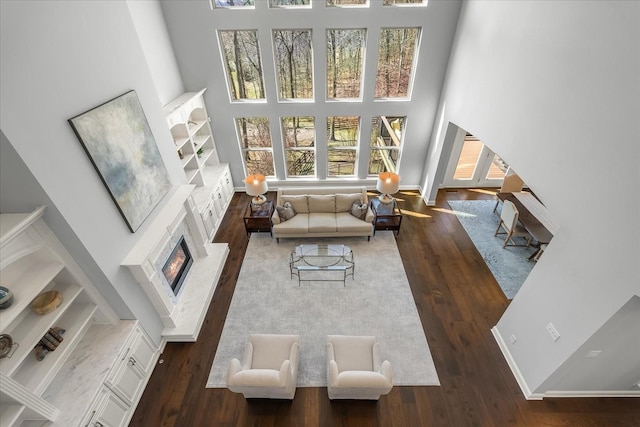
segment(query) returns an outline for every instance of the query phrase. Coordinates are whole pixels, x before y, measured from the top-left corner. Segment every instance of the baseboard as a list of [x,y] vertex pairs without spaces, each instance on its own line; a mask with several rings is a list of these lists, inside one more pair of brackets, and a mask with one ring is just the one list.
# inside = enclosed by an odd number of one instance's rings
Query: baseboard
[[537,393],[532,393],[525,380],[509,350],[498,329],[494,326],[491,331],[513,374],[524,396],[528,400],[542,400],[545,395]]
[[613,397],[617,398],[624,397],[631,397],[640,398],[640,390],[631,390],[609,391],[577,391],[574,390],[570,391],[549,391],[545,392],[544,397],[547,398],[551,397],[558,398],[578,398],[609,397]]

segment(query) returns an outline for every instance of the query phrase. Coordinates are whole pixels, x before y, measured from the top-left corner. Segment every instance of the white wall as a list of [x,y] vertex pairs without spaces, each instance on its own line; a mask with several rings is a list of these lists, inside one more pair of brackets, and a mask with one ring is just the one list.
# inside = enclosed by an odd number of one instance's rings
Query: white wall
[[[432,2],[425,8],[384,8],[381,1],[370,2],[369,9],[326,8],[322,1],[313,1],[311,10],[269,9],[266,1],[256,2],[256,13],[240,10],[210,9],[207,2],[166,1],[161,3],[186,89],[192,91],[208,88],[205,95],[208,111],[212,118],[212,126],[221,161],[229,162],[234,182],[241,183],[245,176],[234,121],[234,117],[251,116],[268,116],[271,127],[278,178],[284,180],[285,171],[279,126],[280,117],[294,114],[315,116],[318,158],[326,158],[326,116],[360,114],[362,118],[361,144],[368,148],[372,116],[380,115],[408,115],[405,140],[399,168],[403,186],[417,187],[420,183],[425,157],[425,147],[430,134],[460,7],[460,1]],[[354,109],[351,102],[325,102],[326,86],[326,28],[369,28],[367,44],[378,46],[380,26],[421,26],[423,31],[418,58],[419,74],[416,79],[411,103],[401,102],[369,102]],[[297,104],[292,114],[291,104],[271,102],[267,103],[230,103],[222,58],[218,48],[216,29],[257,29],[262,53],[272,51],[271,30],[282,28],[312,29],[315,71],[314,75],[315,103]],[[275,83],[275,67],[269,56],[263,56],[267,100],[277,99]],[[365,100],[371,101],[374,93],[374,79],[365,79],[363,93]],[[367,179],[367,158],[365,154],[359,160],[359,179],[351,180],[363,182]],[[378,57],[366,57],[365,70],[375,71]],[[320,169],[317,174],[322,177],[327,173]]]
[[126,0],[128,5],[135,28],[152,76],[161,106],[166,104],[180,95],[184,92],[182,81],[162,12],[159,0]]
[[[640,289],[640,223],[637,218],[640,205],[640,148],[638,76],[640,72],[640,2],[556,1],[469,1],[463,5],[440,109],[444,128],[453,123],[474,134],[504,158],[542,200],[561,224],[560,230],[497,325],[497,330],[506,343],[513,333],[518,341],[506,346],[527,389],[536,394],[547,391],[541,386],[547,380],[557,391],[568,385],[553,379],[554,372]],[[446,164],[438,156],[446,142],[443,130],[437,138],[435,129],[425,170],[425,192],[428,199],[433,199],[440,181],[434,178]],[[638,354],[618,354],[616,358],[632,377]],[[551,321],[562,336],[555,343],[544,328]],[[625,325],[640,337],[640,323]]]
[[[130,232],[67,121],[68,119],[131,89],[136,90],[174,185],[184,183],[186,179],[174,150],[174,146],[165,122],[158,95],[126,2],[100,1],[1,1],[0,91],[1,95],[0,128],[33,176],[79,240],[79,244],[70,249],[76,258],[92,257],[94,265],[83,265],[90,277],[121,316],[133,313],[155,340],[160,339],[161,323],[150,302],[129,271],[119,265],[149,223],[143,224],[136,235]],[[52,228],[62,241],[73,239],[63,227]],[[21,192],[21,181],[2,184]],[[115,289],[120,298],[109,298]],[[3,209],[12,209],[7,203],[2,203]]]

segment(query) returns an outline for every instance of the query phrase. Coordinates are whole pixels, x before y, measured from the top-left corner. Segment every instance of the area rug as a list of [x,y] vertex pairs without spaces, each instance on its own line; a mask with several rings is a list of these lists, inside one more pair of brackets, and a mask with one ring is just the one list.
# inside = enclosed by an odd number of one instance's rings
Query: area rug
[[[394,385],[439,385],[439,381],[397,246],[392,231],[379,232],[369,241],[364,237],[312,239],[281,239],[279,244],[267,234],[253,234],[250,239],[207,383],[208,388],[225,387],[226,372],[231,358],[241,358],[248,335],[253,333],[296,334],[300,336],[300,361],[297,387],[326,387],[326,335],[375,335],[381,345],[382,357],[391,361]],[[346,282],[303,282],[299,285],[297,277],[291,277],[289,266],[290,255],[295,246],[302,243],[343,243],[353,250],[355,265],[354,278],[347,277]]]
[[535,248],[531,247],[508,246],[503,249],[504,235],[493,236],[499,223],[500,205],[494,214],[495,200],[474,200],[472,201],[448,201],[462,225],[494,276],[507,298],[513,299],[534,266],[536,262],[528,262],[527,258],[535,252]]

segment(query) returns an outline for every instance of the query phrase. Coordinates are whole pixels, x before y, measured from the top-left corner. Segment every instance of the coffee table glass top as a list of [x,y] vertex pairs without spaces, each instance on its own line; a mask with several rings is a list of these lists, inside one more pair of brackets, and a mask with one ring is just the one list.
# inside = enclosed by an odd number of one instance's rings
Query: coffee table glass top
[[[299,283],[302,281],[343,281],[344,285],[347,276],[354,276],[355,265],[351,248],[345,245],[339,244],[303,244],[295,247],[291,254],[290,268],[291,272],[291,276],[298,276]],[[312,274],[319,271],[322,277]],[[303,272],[305,272],[305,278],[300,277]],[[322,274],[322,272],[328,273],[329,275]],[[340,276],[335,276],[336,272]]]
[[336,265],[345,260],[352,261],[352,252],[349,247],[341,244],[306,244],[296,246],[292,254],[292,259],[294,262],[298,261],[302,261],[307,265],[321,268]]

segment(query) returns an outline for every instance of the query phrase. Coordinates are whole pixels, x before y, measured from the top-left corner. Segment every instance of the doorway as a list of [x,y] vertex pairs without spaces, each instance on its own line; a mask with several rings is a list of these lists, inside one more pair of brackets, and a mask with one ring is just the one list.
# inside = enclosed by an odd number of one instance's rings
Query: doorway
[[507,170],[508,166],[502,159],[480,140],[467,132],[463,132],[461,138],[457,138],[454,144],[444,181],[444,187],[457,188],[500,187],[502,183]]

